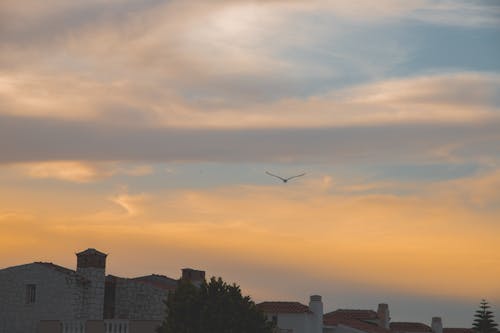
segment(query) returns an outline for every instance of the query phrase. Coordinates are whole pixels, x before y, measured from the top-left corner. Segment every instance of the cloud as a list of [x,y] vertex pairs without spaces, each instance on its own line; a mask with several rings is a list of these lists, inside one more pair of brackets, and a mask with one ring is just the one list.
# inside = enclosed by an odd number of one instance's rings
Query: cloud
[[44,117],[82,121],[98,120],[106,123],[111,122],[127,127],[208,128],[294,128],[362,126],[414,123],[464,123],[490,121],[499,118],[500,77],[496,74],[464,72],[384,80],[304,98],[285,98],[272,102],[244,105],[234,108],[223,105],[216,107],[193,103],[173,93],[163,92],[161,87],[130,82],[116,82],[109,85],[81,80],[44,80],[33,77],[5,77],[0,83],[0,93],[3,97],[3,107],[0,112],[19,116]]
[[26,222],[24,221],[33,220],[35,217],[32,215],[28,214],[18,211],[0,211],[0,222],[12,220],[21,221]]
[[462,1],[444,0],[442,1],[429,1],[427,6],[423,6],[415,10],[410,16],[422,21],[430,22],[437,25],[445,25],[471,27],[499,27],[500,7],[497,3],[486,1]]
[[129,217],[133,217],[139,215],[143,210],[144,205],[146,204],[149,199],[149,195],[144,193],[132,195],[128,193],[127,189],[124,189],[121,193],[114,196],[109,199],[120,207],[126,212]]
[[54,161],[46,161],[8,164],[5,167],[34,179],[53,179],[62,181],[66,181],[78,183],[86,183],[93,182],[117,175],[122,175],[136,177],[151,175],[154,171],[150,165],[120,165],[120,163],[110,161],[94,163],[94,162],[74,160],[75,161],[65,160],[58,160]]
[[[293,1],[235,1],[191,2],[187,4],[181,1],[127,1],[123,3],[94,1],[84,4],[69,4],[53,1],[44,7],[32,2],[32,6],[21,6],[8,0],[0,11],[4,13],[2,35],[4,41],[0,55],[0,65],[6,74],[15,73],[15,77],[7,77],[16,97],[11,100],[16,109],[9,112],[35,114],[54,112],[67,117],[93,115],[94,111],[114,105],[127,110],[131,105],[120,102],[122,96],[131,96],[118,85],[136,83],[133,95],[147,94],[150,87],[157,87],[153,95],[166,98],[157,104],[178,106],[175,100],[185,98],[218,103],[222,100],[234,107],[241,98],[247,104],[299,94],[322,91],[332,82],[337,85],[365,78],[377,78],[408,58],[408,51],[397,41],[392,41],[390,37],[368,34],[366,29],[352,29],[351,23],[331,18],[336,15],[360,22],[373,17],[382,22],[389,17],[406,17],[417,10],[430,12],[449,13],[443,8],[470,7],[466,2],[401,1],[385,0],[374,5],[372,1]],[[471,17],[494,12],[488,5],[476,4],[480,10],[463,13],[463,22]],[[22,73],[39,73],[34,77],[22,77]],[[362,26],[368,29],[375,23],[368,21]],[[362,41],[363,47],[352,43],[353,39]],[[12,109],[8,103],[3,111]],[[144,104],[134,104],[140,110]],[[162,108],[155,105],[155,111]]]
[[43,179],[49,178],[80,183],[84,183],[94,181],[101,178],[110,176],[112,172],[96,165],[90,163],[74,161],[51,161],[49,162],[45,162],[26,164],[19,166],[22,169],[27,173],[29,177]]
[[101,124],[73,123],[11,117],[0,117],[0,163],[73,160],[98,162],[111,161],[133,161],[139,163],[150,161],[172,162],[176,161],[255,162],[340,162],[345,163],[358,162],[423,161],[431,156],[436,160],[450,158],[436,155],[436,148],[459,144],[459,149],[452,151],[456,158],[465,161],[484,161],[490,164],[498,151],[499,122],[460,124],[432,124],[341,127],[337,128],[257,129],[236,130],[147,128],[137,129]]
[[154,173],[154,170],[152,166],[148,165],[140,165],[136,166],[133,166],[129,168],[123,167],[118,169],[117,172],[118,173],[130,176],[143,176],[150,175]]
[[349,96],[352,101],[372,105],[387,105],[403,108],[414,105],[421,107],[428,105],[435,107],[457,108],[462,106],[473,107],[496,107],[500,101],[498,97],[500,86],[500,75],[482,73],[464,72],[462,73],[455,73],[432,75],[409,78],[399,78],[386,80],[356,87],[346,90],[344,94]]
[[[83,83],[75,85],[83,90],[89,112],[80,118],[77,113],[67,115],[65,110],[71,107],[72,94],[67,92],[46,115],[42,107],[27,111],[14,105],[23,103],[22,88],[12,93],[9,78],[4,78],[0,86],[5,95],[4,103],[12,102],[7,115],[0,114],[0,163],[47,161],[135,161],[141,163],[152,161],[351,161],[357,160],[380,161],[420,160],[426,158],[456,162],[463,161],[478,161],[484,164],[495,164],[498,151],[500,79],[498,75],[475,72],[460,72],[383,80],[301,99],[291,98],[233,109],[222,107],[208,109],[168,95],[162,95],[158,87],[145,87],[131,83],[114,84],[101,91],[102,86]],[[152,172],[147,166],[135,166],[136,170],[115,170],[117,166],[98,167],[83,163],[70,168],[59,165],[42,165],[31,171],[32,176],[82,179],[86,181],[115,174],[146,174]],[[54,96],[42,93],[43,89],[56,90],[37,84],[41,97],[52,102]],[[74,175],[69,174],[71,169],[77,170]]]

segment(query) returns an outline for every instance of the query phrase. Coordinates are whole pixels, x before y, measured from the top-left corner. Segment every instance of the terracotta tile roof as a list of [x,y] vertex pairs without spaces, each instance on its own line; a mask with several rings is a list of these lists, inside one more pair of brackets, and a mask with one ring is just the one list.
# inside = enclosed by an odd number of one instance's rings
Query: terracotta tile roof
[[443,333],[473,333],[474,331],[473,329],[469,328],[443,328]]
[[324,319],[324,324],[334,326],[344,326],[356,329],[364,332],[371,333],[392,333],[387,329],[383,328],[374,323],[370,323],[355,319],[347,319],[340,322]]
[[274,301],[267,301],[269,302],[264,302],[257,304],[257,308],[266,313],[307,313],[311,312],[308,306],[305,305],[298,302]]
[[335,311],[328,313],[323,316],[323,322],[325,325],[336,326],[340,325],[350,327],[354,329],[369,333],[391,333],[389,330],[378,326],[377,324],[372,322],[378,319],[377,313],[373,310],[351,309],[340,309]]
[[431,327],[425,324],[416,322],[392,322],[391,324],[390,322],[390,327],[391,331],[400,332],[432,332],[432,331]]
[[351,319],[364,320],[376,320],[378,317],[376,312],[372,310],[368,310],[354,309],[355,310],[347,309],[338,309],[338,310],[325,314],[324,317],[330,320],[335,320],[339,321]]

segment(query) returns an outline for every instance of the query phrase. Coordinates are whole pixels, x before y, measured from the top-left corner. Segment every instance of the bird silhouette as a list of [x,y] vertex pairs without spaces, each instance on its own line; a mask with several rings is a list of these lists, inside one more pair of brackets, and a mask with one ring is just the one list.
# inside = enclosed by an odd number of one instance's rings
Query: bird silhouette
[[307,173],[304,173],[297,175],[286,178],[284,178],[266,171],[266,175],[267,174],[271,176],[275,177],[283,181],[283,183],[287,183],[290,180],[294,178],[300,177],[305,175]]

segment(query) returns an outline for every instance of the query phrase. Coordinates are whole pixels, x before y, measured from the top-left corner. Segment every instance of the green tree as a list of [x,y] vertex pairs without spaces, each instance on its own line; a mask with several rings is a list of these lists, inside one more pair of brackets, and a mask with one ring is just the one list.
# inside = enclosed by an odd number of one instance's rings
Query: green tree
[[165,303],[166,305],[166,317],[159,330],[162,333],[199,333],[200,321],[201,300],[199,296],[199,290],[189,281],[180,279],[178,283],[176,290],[170,293]]
[[235,284],[229,285],[220,278],[212,277],[209,282],[205,282],[198,288],[187,281],[180,280],[176,292],[170,293],[166,302],[167,308],[166,318],[159,330],[162,333],[273,333],[273,324],[267,321],[264,314],[258,310],[255,304],[249,296],[242,296],[240,287]]
[[490,307],[487,301],[483,299],[480,304],[479,308],[476,312],[474,316],[475,318],[473,324],[473,328],[476,332],[481,333],[493,333],[497,332],[497,328],[498,324],[494,320],[494,314],[490,311]]

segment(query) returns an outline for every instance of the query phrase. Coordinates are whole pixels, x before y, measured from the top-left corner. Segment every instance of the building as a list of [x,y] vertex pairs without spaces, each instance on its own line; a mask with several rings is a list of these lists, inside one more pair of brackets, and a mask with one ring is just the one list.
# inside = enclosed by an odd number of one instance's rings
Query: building
[[[41,321],[60,321],[63,327],[84,327],[86,322],[107,321],[111,324],[114,320],[124,325],[130,320],[161,322],[166,314],[164,301],[170,291],[175,289],[178,280],[155,274],[133,278],[124,278],[106,274],[106,263],[107,255],[95,249],[90,248],[76,254],[77,258],[76,271],[52,263],[38,262],[6,268],[0,270],[0,333],[30,333],[35,332]],[[205,272],[187,268],[182,270],[183,277],[198,285],[205,277]]]
[[324,332],[333,333],[358,333],[362,332],[369,333],[392,333],[389,329],[390,319],[389,309],[387,304],[382,303],[378,305],[377,311],[358,309],[339,309],[325,314],[323,318],[324,328]]
[[341,309],[324,314],[322,299],[319,295],[310,296],[310,301],[308,306],[297,302],[274,302],[276,301],[258,303],[257,307],[265,313],[268,319],[273,321],[277,324],[278,332],[283,333],[392,333],[389,329],[390,318],[389,313],[389,309],[387,304],[379,304],[377,312],[370,310],[359,310]]
[[[38,262],[0,269],[0,333],[154,333],[156,327],[160,325],[165,315],[165,300],[170,292],[176,289],[177,280],[161,275],[154,274],[132,278],[126,278],[106,274],[107,254],[91,248],[76,254],[76,271],[52,263]],[[324,313],[322,297],[318,295],[311,295],[308,305],[297,302],[268,301],[257,304],[258,308],[266,314],[268,320],[276,322],[279,333],[473,333],[471,329],[459,328],[444,328],[440,317],[433,317],[430,325],[416,322],[392,322],[388,305],[383,303],[379,304],[376,311],[368,309],[340,309],[330,312]],[[181,277],[199,286],[205,279],[205,272],[189,268],[183,268]]]
[[[383,303],[379,304],[376,311],[368,309],[338,309],[334,311],[323,314],[323,306],[320,295],[311,296],[309,306],[296,302],[279,302],[271,301],[259,303],[257,306],[265,313],[268,319],[274,321],[277,325],[277,331],[280,333],[315,333],[319,332],[324,333],[473,333],[473,330],[462,328],[443,328],[441,317],[433,317],[430,326],[422,323],[412,322],[391,322],[390,312],[388,304]],[[323,318],[319,322],[318,318]]]
[[280,333],[322,333],[323,304],[321,296],[317,295],[312,295],[308,306],[297,302],[277,302],[273,301],[269,302],[263,302],[256,305],[266,315],[267,319],[276,323]]
[[474,331],[470,328],[449,328],[443,327],[442,321],[441,317],[433,317],[430,326],[426,324],[417,322],[394,322],[390,324],[390,326],[392,333],[473,333]]

